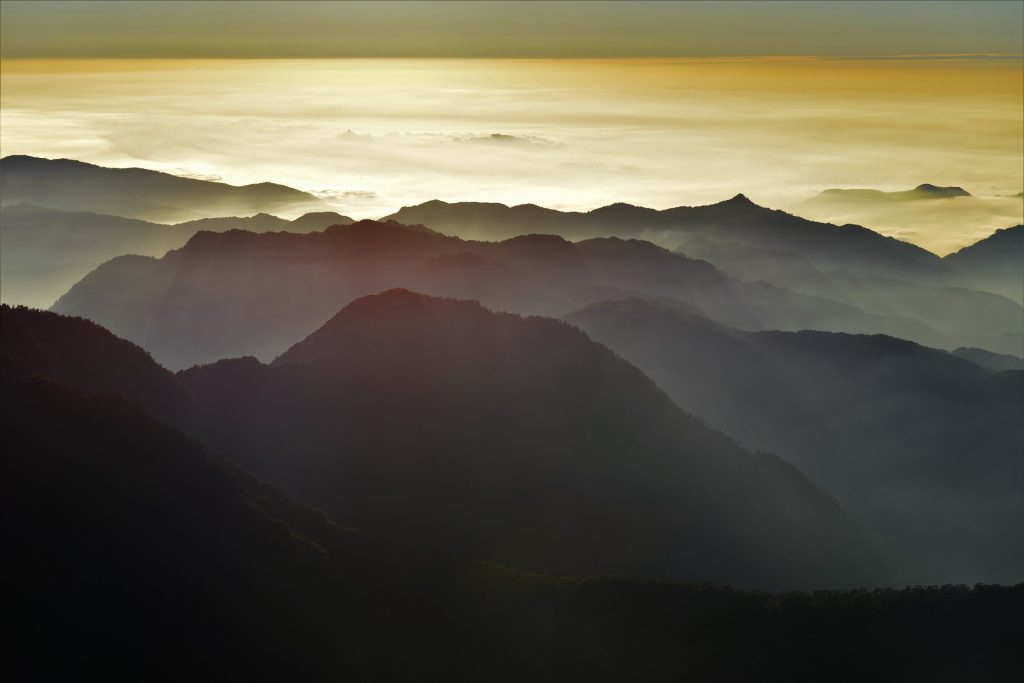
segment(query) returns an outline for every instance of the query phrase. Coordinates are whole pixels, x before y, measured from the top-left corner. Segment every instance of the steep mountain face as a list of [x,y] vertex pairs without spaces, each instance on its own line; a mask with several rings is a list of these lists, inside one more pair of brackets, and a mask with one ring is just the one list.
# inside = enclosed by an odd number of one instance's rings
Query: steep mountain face
[[290,221],[265,213],[246,218],[215,218],[198,220],[171,226],[134,219],[84,212],[61,211],[28,204],[17,204],[0,209],[0,297],[7,303],[47,307],[79,280],[105,261],[126,254],[158,256],[183,245],[199,230],[222,231],[230,229],[244,229],[255,232],[277,231],[306,232],[323,230],[331,225],[352,223],[351,219],[331,212],[311,213]]
[[6,546],[5,576],[14,589],[5,604],[6,617],[18,625],[7,670],[22,680],[55,680],[86,676],[128,678],[159,664],[161,677],[187,677],[202,669],[205,674],[301,677],[328,662],[356,673],[366,664],[360,625],[339,623],[339,615],[360,607],[360,593],[350,587],[367,574],[359,537],[206,452],[194,441],[114,398],[88,398],[33,375],[19,363],[0,357],[3,442],[0,523]]
[[635,293],[667,298],[734,325],[750,329],[822,329],[846,331],[879,331],[942,345],[945,341],[939,332],[915,319],[867,314],[851,305],[796,293],[765,283],[742,283],[728,277],[710,265],[637,240],[593,239],[574,244],[554,235],[526,235],[498,243],[465,241],[413,226],[363,221],[312,234],[199,233],[184,247],[157,259],[127,256],[111,260],[85,277],[55,304],[54,311],[87,317],[150,350],[160,362],[174,369],[229,356],[252,355],[268,361],[355,298],[400,286],[436,295],[476,299],[493,308],[526,314],[561,315],[590,303]]
[[904,556],[906,562],[904,580],[926,582],[1016,581],[1024,574],[1024,555],[1013,539],[1024,520],[1019,491],[1024,482],[1024,429],[1019,418],[1024,412],[1024,371],[993,374],[950,354],[889,337],[805,332],[744,332],[722,326],[697,315],[639,299],[594,305],[563,318],[632,362],[665,389],[677,404],[754,448],[766,449],[798,464]]
[[752,454],[682,412],[641,373],[575,329],[552,320],[493,313],[475,303],[435,299],[400,289],[355,301],[267,367],[252,359],[228,360],[178,374],[216,420],[211,445],[246,468],[373,535],[422,554],[484,559],[542,571],[708,579],[749,586],[794,587],[884,582],[872,550],[834,502],[793,468],[772,456]]
[[879,275],[928,282],[948,282],[955,276],[938,257],[922,249],[855,225],[838,226],[807,220],[787,213],[758,206],[741,194],[732,199],[708,206],[678,207],[660,211],[626,204],[616,204],[586,212],[562,212],[529,205],[509,207],[501,204],[427,202],[418,206],[406,207],[386,218],[397,222],[422,224],[445,233],[484,239],[493,239],[534,232],[549,232],[575,239],[600,236],[630,236],[644,238],[674,249],[694,238],[795,253],[820,267],[845,270],[855,275]]
[[172,373],[157,364],[147,352],[90,321],[22,307],[12,308],[4,304],[0,309],[0,354],[23,367],[27,371],[88,395],[118,395],[141,406],[150,414],[185,429],[196,429],[202,422],[201,409]]
[[[997,292],[1020,303],[1024,302],[1024,239],[1024,224],[998,230],[991,236],[945,257],[945,261],[960,273],[969,282],[978,288]],[[1024,353],[1022,349],[1014,353]]]
[[[915,246],[855,225],[835,226],[758,206],[742,195],[710,206],[680,207],[660,211],[618,203],[589,212],[561,212],[530,205],[510,207],[499,204],[429,202],[400,210],[389,219],[420,223],[449,234],[487,238],[542,231],[574,238],[611,235],[643,237],[694,258],[705,259],[736,279],[749,282],[759,280],[804,294],[850,305],[869,315],[893,318],[886,326],[858,327],[809,323],[803,327],[852,332],[881,332],[938,347],[976,346],[993,352],[1019,354],[1024,346],[1024,276],[1020,264],[1024,258],[1023,249],[1011,249],[1006,266],[959,268],[955,257],[944,259]],[[910,192],[916,198],[958,196],[958,189],[923,185]],[[906,323],[908,318],[924,324],[916,329]],[[746,323],[719,317],[731,324]]]
[[85,211],[168,223],[204,217],[272,212],[289,212],[321,206],[320,200],[314,196],[285,186],[269,183],[235,186],[223,183],[182,177],[138,168],[108,168],[68,159],[47,159],[28,156],[8,156],[0,160],[0,195],[4,206],[25,203],[69,211]]

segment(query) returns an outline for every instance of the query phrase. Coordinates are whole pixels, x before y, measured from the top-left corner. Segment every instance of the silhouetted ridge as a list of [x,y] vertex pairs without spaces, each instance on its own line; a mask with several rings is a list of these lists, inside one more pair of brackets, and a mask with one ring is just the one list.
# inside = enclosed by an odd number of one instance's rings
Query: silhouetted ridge
[[968,197],[973,196],[961,187],[953,186],[939,186],[929,183],[922,183],[911,190],[899,191],[885,191],[874,189],[861,188],[853,189],[827,189],[807,202],[811,203],[834,202],[893,202],[927,200],[960,197]]
[[938,257],[911,244],[886,238],[865,228],[840,230],[834,225],[812,221],[757,205],[741,193],[730,199],[706,206],[683,206],[662,210],[656,210],[619,203],[585,212],[566,212],[534,207],[525,212],[522,207],[510,207],[500,204],[431,202],[402,209],[388,218],[404,222],[420,223],[448,234],[483,239],[498,239],[517,234],[541,232],[559,234],[572,239],[608,236],[641,237],[671,248],[681,247],[685,252],[689,242],[699,238],[722,244],[742,245],[795,253],[824,268],[846,270],[854,274],[884,275],[926,281],[947,282],[952,276]]
[[965,196],[970,196],[972,195],[961,187],[953,186],[944,187],[935,185],[928,183],[919,185],[915,189],[916,191],[939,195],[944,197]]
[[1019,303],[1024,303],[1024,269],[1021,265],[1024,261],[1024,224],[998,230],[990,236],[945,257],[944,261],[964,276],[971,285],[990,291],[997,292]]
[[66,159],[53,160],[21,156],[9,156],[0,160],[0,186],[4,204],[27,201],[52,208],[74,211],[83,210],[162,222],[176,222],[204,217],[286,211],[322,205],[322,201],[310,194],[274,183],[261,183],[239,186],[213,181],[177,176],[161,172],[137,168],[109,168]]
[[138,403],[153,415],[185,428],[194,428],[199,425],[201,411],[192,398],[171,373],[157,364],[147,352],[90,321],[22,307],[12,308],[4,304],[0,309],[0,354],[21,364],[31,372],[73,388],[87,395],[118,394],[130,401]]
[[251,361],[194,368],[178,375],[216,417],[215,447],[243,465],[378,538],[385,538],[433,557],[465,557],[561,572],[695,577],[757,585],[825,585],[839,581],[871,582],[880,573],[869,547],[831,499],[790,466],[771,456],[752,454],[678,410],[648,378],[572,326],[548,319],[491,312],[476,302],[430,297],[399,288],[355,300],[266,368]]
[[[851,303],[798,293],[764,282],[744,282],[723,273],[707,262],[671,252],[640,239],[594,238],[573,243],[560,236],[528,233],[499,243],[471,241],[397,223],[361,221],[315,233],[199,233],[182,249],[171,251],[157,261],[112,260],[88,275],[53,305],[55,311],[89,317],[150,350],[159,361],[175,369],[231,356],[253,355],[267,362],[357,297],[399,287],[450,297],[481,300],[487,307],[519,313],[559,316],[593,302],[635,294],[672,299],[732,325],[750,329],[820,329],[861,332],[882,332],[940,346],[948,344],[942,332],[909,316],[915,306],[869,314]],[[489,271],[463,260],[433,260],[449,254],[475,254],[496,264]],[[971,323],[988,334],[990,307],[972,299],[969,309],[985,312]],[[958,336],[951,345],[989,346],[983,338]]]
[[1006,551],[1024,518],[1017,482],[1024,476],[1024,432],[1019,425],[1024,406],[1024,385],[1012,378],[1002,378],[961,357],[885,335],[857,335],[815,331],[783,332],[745,332],[664,304],[634,298],[592,305],[563,318],[640,368],[665,389],[678,405],[751,447],[775,453],[796,464],[838,496],[845,508],[864,522],[902,559],[902,580],[911,582],[1012,581],[1024,571],[1024,552]]
[[1024,370],[1024,358],[1014,355],[993,353],[982,349],[961,347],[954,350],[952,354],[967,360],[993,372],[999,372],[1005,370]]
[[7,665],[17,678],[59,680],[76,677],[85,671],[117,679],[159,664],[158,677],[189,677],[199,666],[208,674],[289,677],[300,667],[291,658],[358,669],[366,664],[357,628],[334,615],[351,612],[361,601],[353,583],[368,575],[358,537],[206,452],[193,440],[112,398],[88,399],[39,378],[25,377],[12,361],[2,357],[2,429],[4,448],[0,523],[7,553],[5,577],[19,587],[5,602],[5,615],[20,626]]

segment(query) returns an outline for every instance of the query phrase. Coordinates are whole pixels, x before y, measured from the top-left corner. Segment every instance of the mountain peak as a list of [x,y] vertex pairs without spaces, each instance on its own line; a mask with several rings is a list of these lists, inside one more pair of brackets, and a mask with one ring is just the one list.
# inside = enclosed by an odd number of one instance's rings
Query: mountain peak
[[914,188],[914,191],[944,197],[973,196],[968,192],[959,186],[949,186],[945,187],[927,183],[923,183]]
[[729,199],[719,203],[718,205],[740,207],[757,207],[758,205],[753,202],[743,193],[739,193]]
[[377,294],[364,296],[351,302],[305,339],[297,343],[273,361],[272,365],[279,366],[286,363],[307,362],[342,353],[359,342],[372,337],[379,346],[393,345],[404,348],[410,344],[411,334],[418,334],[447,324],[441,321],[461,317],[483,314],[486,310],[476,301],[434,297],[401,288],[393,288]]

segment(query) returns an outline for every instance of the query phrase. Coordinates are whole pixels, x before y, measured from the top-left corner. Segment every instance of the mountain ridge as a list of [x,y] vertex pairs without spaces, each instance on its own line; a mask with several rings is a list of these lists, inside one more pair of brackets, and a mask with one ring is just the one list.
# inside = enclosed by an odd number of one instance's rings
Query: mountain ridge
[[[314,233],[197,233],[185,246],[158,259],[116,259],[96,269],[60,298],[52,310],[89,317],[150,350],[157,359],[175,369],[230,356],[254,355],[268,361],[283,351],[294,339],[320,324],[357,297],[399,286],[439,296],[481,300],[489,307],[513,312],[557,316],[598,300],[639,292],[678,300],[715,318],[749,329],[814,327],[850,331],[879,331],[941,343],[942,335],[927,324],[903,316],[869,314],[850,304],[798,293],[767,283],[746,283],[726,275],[707,262],[677,254],[644,241],[599,237],[572,243],[559,236],[525,235],[498,242],[470,241],[415,227],[364,220]],[[480,260],[434,259],[444,254],[473,253],[511,268],[479,268]]]
[[69,159],[49,159],[24,155],[12,155],[0,159],[0,185],[4,205],[25,201],[56,209],[91,212],[170,223],[216,215],[297,210],[303,207],[323,207],[323,202],[314,195],[282,185],[271,183],[232,185],[223,182],[184,177],[143,168],[112,168]]

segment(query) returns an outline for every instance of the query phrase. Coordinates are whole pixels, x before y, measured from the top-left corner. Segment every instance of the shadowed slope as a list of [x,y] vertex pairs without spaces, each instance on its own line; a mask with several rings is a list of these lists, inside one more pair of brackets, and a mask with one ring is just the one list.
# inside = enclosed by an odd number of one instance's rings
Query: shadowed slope
[[191,429],[198,427],[201,421],[201,409],[172,373],[157,364],[146,351],[90,321],[22,307],[12,308],[3,304],[0,308],[0,354],[22,365],[33,373],[62,384],[89,395],[119,395],[141,406],[151,414],[182,428]]
[[276,231],[307,232],[323,230],[331,225],[352,223],[350,218],[329,212],[306,214],[292,221],[267,214],[259,214],[246,218],[212,218],[171,225],[93,213],[64,211],[26,204],[17,204],[0,209],[0,295],[6,303],[47,307],[76,282],[105,261],[126,254],[161,256],[170,249],[179,248],[199,230],[222,231],[229,229],[245,229],[256,232]]
[[[970,282],[981,288],[998,292],[1020,303],[1024,302],[1024,224],[998,230],[989,237],[945,257],[945,261],[962,274]],[[1024,354],[1024,349],[1019,353]]]
[[1019,419],[1024,412],[1024,372],[990,374],[957,356],[889,337],[805,332],[740,332],[688,313],[638,299],[594,305],[564,318],[622,355],[661,385],[680,406],[754,447],[768,449],[798,464],[907,557],[907,581],[1013,581],[1024,575],[1024,556],[1013,539],[1024,520],[1019,491],[1024,482],[1024,430]]
[[130,677],[159,663],[158,677],[204,674],[302,677],[329,660],[357,672],[366,665],[357,628],[342,629],[332,612],[350,609],[359,595],[346,589],[346,583],[365,575],[358,537],[205,452],[197,443],[114,398],[88,399],[34,376],[19,364],[0,358],[4,452],[0,520],[6,546],[5,575],[16,589],[5,603],[6,616],[18,626],[9,666],[20,678]]
[[267,367],[250,360],[224,361],[178,374],[217,420],[219,431],[211,443],[230,458],[367,531],[428,553],[484,559],[549,571],[686,577],[765,586],[838,585],[882,580],[871,551],[835,503],[791,467],[771,456],[752,454],[683,413],[641,373],[571,327],[551,320],[493,313],[472,302],[448,301],[397,290],[355,301]]

